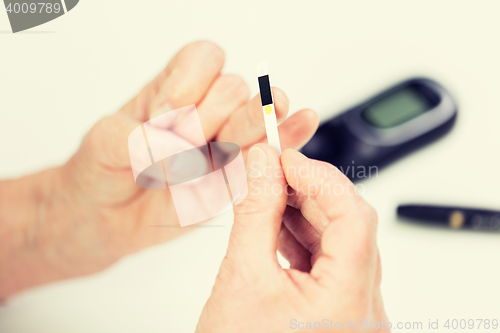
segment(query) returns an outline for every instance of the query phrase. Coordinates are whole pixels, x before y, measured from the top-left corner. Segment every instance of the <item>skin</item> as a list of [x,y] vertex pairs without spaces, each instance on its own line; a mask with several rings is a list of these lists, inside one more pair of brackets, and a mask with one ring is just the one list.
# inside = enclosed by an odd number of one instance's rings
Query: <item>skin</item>
[[[288,332],[307,328],[307,322],[324,324],[323,320],[340,322],[345,330],[355,330],[349,323],[364,320],[374,323],[387,323],[380,290],[381,276],[380,258],[376,242],[377,217],[375,211],[356,192],[353,184],[333,166],[323,162],[311,160],[291,149],[284,151],[280,158],[272,148],[265,144],[260,144],[251,149],[247,163],[247,173],[249,194],[235,210],[235,219],[226,256],[223,261],[210,298],[204,307],[196,332],[202,333],[249,332]],[[291,269],[282,269],[277,260],[277,249],[290,261]],[[361,325],[358,331],[366,332],[383,331],[382,324],[379,330]],[[333,328],[328,326],[305,331],[318,332]]]
[[[293,332],[293,319],[299,329],[299,322],[331,321],[340,323],[362,320],[379,323],[387,322],[380,291],[381,275],[380,259],[376,241],[377,218],[375,212],[356,192],[353,184],[334,167],[326,163],[311,160],[291,149],[284,150],[280,158],[266,143],[264,123],[259,95],[249,99],[249,88],[237,75],[221,74],[225,54],[210,42],[195,42],[181,49],[164,70],[133,99],[116,113],[99,121],[84,138],[80,148],[65,165],[19,179],[0,181],[0,299],[41,284],[100,271],[128,254],[174,238],[190,230],[185,228],[148,228],[160,224],[179,225],[169,191],[143,190],[133,180],[127,144],[130,132],[156,115],[188,105],[196,105],[207,141],[237,142],[247,160],[248,196],[235,209],[235,219],[226,256],[223,261],[210,298],[203,310],[196,330],[203,333],[250,332]],[[299,148],[308,141],[318,126],[318,116],[311,110],[301,110],[286,119],[290,101],[280,89],[273,87],[273,91],[282,148]],[[291,269],[282,269],[277,260],[278,250],[290,261]],[[189,128],[176,128],[180,137],[188,137]]]
[[[147,226],[163,224],[179,225],[169,191],[143,190],[135,184],[132,174],[128,149],[128,137],[132,130],[158,114],[195,103],[207,141],[222,141],[238,143],[245,158],[252,144],[266,141],[264,121],[258,95],[249,100],[249,88],[239,76],[221,73],[225,59],[223,51],[213,43],[202,41],[187,45],[176,54],[163,71],[134,98],[117,112],[100,120],[84,138],[79,149],[65,165],[15,180],[0,181],[0,299],[4,299],[22,290],[53,281],[94,273],[106,268],[124,256],[155,244],[162,243],[186,233],[190,228],[151,228]],[[282,121],[279,129],[283,147],[299,148],[308,141],[316,129],[319,121],[315,112],[306,108],[287,118],[289,102],[284,92],[273,86],[278,121]]]

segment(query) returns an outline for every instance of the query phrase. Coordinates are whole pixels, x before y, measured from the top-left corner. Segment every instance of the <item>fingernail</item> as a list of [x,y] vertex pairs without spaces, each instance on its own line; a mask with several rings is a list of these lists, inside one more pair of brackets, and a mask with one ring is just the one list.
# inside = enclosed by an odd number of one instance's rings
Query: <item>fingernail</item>
[[285,102],[286,106],[289,106],[290,102],[290,101],[287,95],[285,93],[284,96],[284,104]]
[[268,160],[267,154],[261,149],[257,147],[252,147],[249,152],[247,159],[247,177],[250,179],[258,178],[262,176],[265,172],[267,166]]

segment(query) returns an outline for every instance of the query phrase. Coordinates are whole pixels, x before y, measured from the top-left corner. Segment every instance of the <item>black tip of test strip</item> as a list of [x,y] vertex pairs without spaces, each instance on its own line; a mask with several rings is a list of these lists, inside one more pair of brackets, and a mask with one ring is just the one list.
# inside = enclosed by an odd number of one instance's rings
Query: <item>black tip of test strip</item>
[[269,78],[268,74],[264,76],[262,76],[258,77],[262,104],[263,106],[268,105],[273,103],[270,85]]

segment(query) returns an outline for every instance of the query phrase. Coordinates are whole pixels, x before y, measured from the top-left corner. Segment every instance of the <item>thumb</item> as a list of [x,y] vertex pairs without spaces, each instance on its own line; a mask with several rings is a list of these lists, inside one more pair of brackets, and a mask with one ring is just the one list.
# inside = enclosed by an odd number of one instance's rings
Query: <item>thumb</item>
[[85,161],[102,166],[106,166],[108,170],[124,170],[130,168],[130,162],[128,142],[129,135],[138,127],[140,128],[141,122],[122,114],[115,114],[103,118],[98,121],[84,138],[81,146],[77,154]]
[[235,219],[228,250],[228,256],[234,255],[238,257],[238,261],[253,267],[264,262],[277,262],[277,239],[280,231],[282,217],[287,203],[286,184],[279,158],[275,150],[266,144],[257,144],[250,149],[247,159],[247,173],[248,193],[246,198],[240,204],[235,207]]

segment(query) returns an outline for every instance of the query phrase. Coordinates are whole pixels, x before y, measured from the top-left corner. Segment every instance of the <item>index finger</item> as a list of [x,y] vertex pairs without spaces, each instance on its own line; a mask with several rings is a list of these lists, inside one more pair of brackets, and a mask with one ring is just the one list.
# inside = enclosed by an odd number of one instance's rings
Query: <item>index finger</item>
[[218,76],[224,64],[225,57],[223,51],[216,45],[207,41],[199,41],[187,45],[180,50],[170,61],[164,70],[151,82],[131,101],[119,111],[128,114],[141,121],[146,121],[157,115],[185,106],[199,103],[205,95],[212,84]]
[[[240,147],[246,147],[260,141],[266,134],[265,125],[260,94],[257,94],[243,106],[233,113],[222,127],[217,137],[218,141],[237,143]],[[284,121],[287,116],[289,108],[289,100],[285,93],[280,89],[276,87],[271,88],[273,94],[276,114],[278,123]]]
[[281,158],[284,173],[288,184],[294,190],[289,199],[289,204],[300,210],[305,219],[321,234],[321,248],[324,258],[317,261],[312,273],[322,275],[324,269],[329,270],[341,267],[342,271],[349,271],[355,274],[365,274],[369,279],[373,274],[376,262],[376,226],[377,219],[374,210],[362,198],[356,191],[354,184],[334,166],[324,162],[312,160],[297,152],[289,149],[284,151]]

